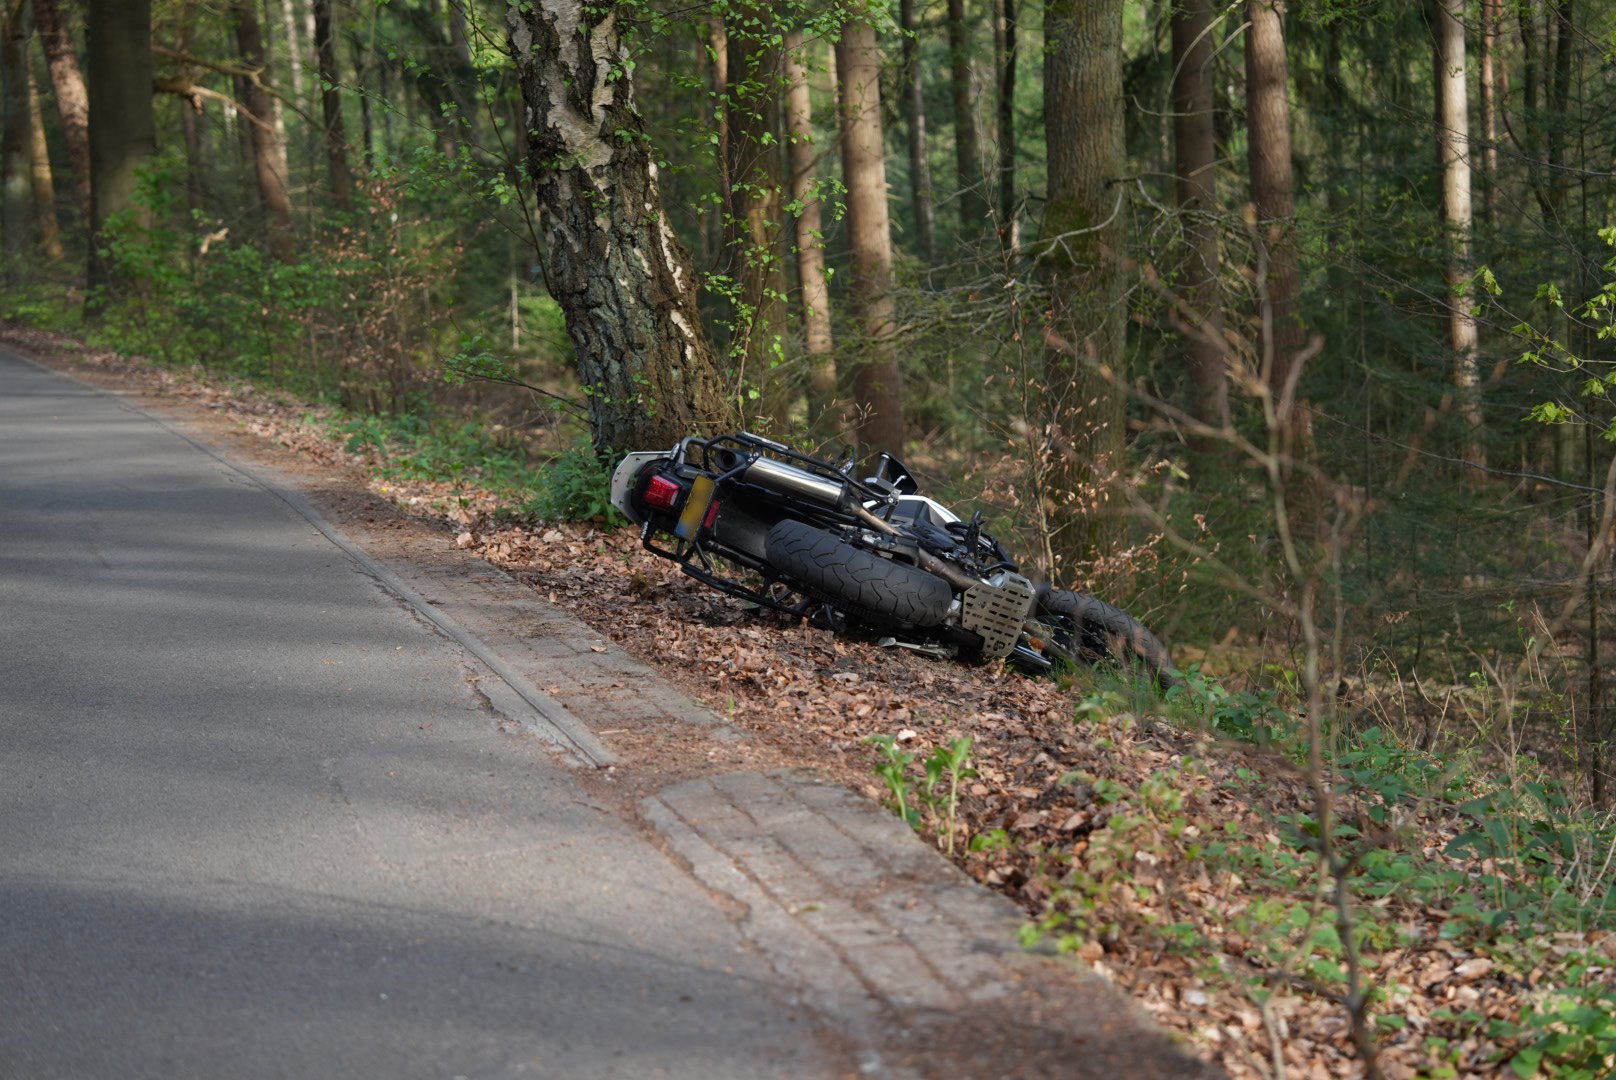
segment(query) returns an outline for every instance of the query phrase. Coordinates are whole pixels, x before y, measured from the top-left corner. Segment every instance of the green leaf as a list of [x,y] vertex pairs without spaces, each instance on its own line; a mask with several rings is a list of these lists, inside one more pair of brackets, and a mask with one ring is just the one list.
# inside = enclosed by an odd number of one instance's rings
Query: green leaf
[[1538,1048],[1532,1047],[1523,1050],[1510,1060],[1510,1070],[1521,1080],[1530,1080],[1538,1074],[1542,1053]]

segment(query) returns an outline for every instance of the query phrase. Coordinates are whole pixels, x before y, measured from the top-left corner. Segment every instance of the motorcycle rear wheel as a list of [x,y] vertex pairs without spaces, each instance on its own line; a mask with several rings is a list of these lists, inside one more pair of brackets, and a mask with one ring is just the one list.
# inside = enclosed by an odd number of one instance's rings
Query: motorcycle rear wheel
[[930,627],[944,622],[953,598],[953,589],[945,580],[908,564],[880,556],[799,521],[786,518],[771,528],[766,541],[767,560],[780,574],[835,605],[853,618],[879,626]]
[[1071,634],[1070,649],[1080,658],[1090,663],[1113,663],[1144,668],[1165,689],[1175,684],[1177,673],[1167,648],[1156,635],[1125,611],[1088,594],[1052,589],[1046,585],[1039,589],[1037,608],[1039,616],[1065,624]]

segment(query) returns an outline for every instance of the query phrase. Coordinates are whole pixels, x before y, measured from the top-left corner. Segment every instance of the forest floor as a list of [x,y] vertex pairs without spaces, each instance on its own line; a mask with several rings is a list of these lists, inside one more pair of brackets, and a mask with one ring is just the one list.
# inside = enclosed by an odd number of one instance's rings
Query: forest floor
[[[1494,786],[1370,734],[1336,760],[1337,835],[1352,864],[1324,874],[1307,838],[1317,807],[1282,708],[1205,683],[1168,703],[1118,676],[1083,672],[1067,680],[1026,678],[997,667],[969,667],[844,639],[747,608],[702,586],[642,549],[633,530],[512,518],[475,484],[406,480],[387,474],[374,446],[355,452],[321,420],[321,409],[198,373],[141,364],[38,333],[0,327],[0,339],[93,381],[206,409],[243,431],[327,468],[346,471],[456,546],[479,553],[637,656],[788,763],[807,764],[891,807],[901,798],[912,822],[972,876],[1013,899],[1029,914],[1029,930],[1128,991],[1158,1020],[1235,1077],[1346,1077],[1366,1074],[1360,1044],[1372,1042],[1379,1072],[1389,1078],[1472,1076],[1610,1076],[1616,1065],[1616,944],[1609,894],[1613,837],[1529,782]],[[1368,1000],[1356,1041],[1349,1006],[1355,985]],[[1259,730],[1278,734],[1267,747],[1225,736]],[[630,762],[637,750],[631,733],[612,740]],[[1347,882],[1344,921],[1336,897],[1337,876]]]

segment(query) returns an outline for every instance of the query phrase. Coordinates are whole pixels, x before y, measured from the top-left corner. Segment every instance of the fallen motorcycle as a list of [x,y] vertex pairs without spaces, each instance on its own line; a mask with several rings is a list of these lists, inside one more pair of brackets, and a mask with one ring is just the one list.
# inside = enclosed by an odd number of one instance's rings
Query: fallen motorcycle
[[1033,585],[975,514],[968,522],[918,491],[918,485],[896,456],[882,452],[868,479],[854,479],[852,460],[835,465],[751,433],[685,438],[669,451],[629,453],[614,470],[611,503],[640,528],[644,548],[679,564],[685,573],[727,594],[838,630],[875,636],[883,643],[968,661],[1004,660],[1033,674],[1064,665],[1107,662],[1141,667],[1166,688],[1176,676],[1168,651],[1158,638],[1126,612],[1086,594]]

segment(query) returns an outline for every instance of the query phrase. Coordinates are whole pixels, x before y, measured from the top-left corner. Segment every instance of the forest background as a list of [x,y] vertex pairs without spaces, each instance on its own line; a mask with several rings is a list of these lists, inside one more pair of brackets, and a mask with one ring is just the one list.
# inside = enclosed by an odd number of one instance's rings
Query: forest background
[[1510,776],[1552,776],[1576,807],[1608,807],[1615,794],[1607,621],[1616,479],[1611,353],[1616,213],[1616,7],[1603,0],[1248,0],[968,0],[689,5],[303,0],[4,0],[0,25],[3,316],[170,363],[204,365],[330,405],[335,429],[408,473],[478,479],[545,518],[603,516],[604,460],[701,430],[743,425],[818,450],[894,448],[943,501],[979,507],[1035,572],[1125,605],[1175,645],[1181,665],[1294,701],[1318,735],[1376,721],[1412,749],[1501,757]]

